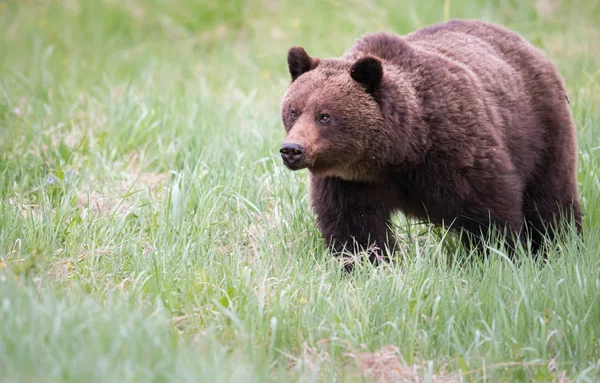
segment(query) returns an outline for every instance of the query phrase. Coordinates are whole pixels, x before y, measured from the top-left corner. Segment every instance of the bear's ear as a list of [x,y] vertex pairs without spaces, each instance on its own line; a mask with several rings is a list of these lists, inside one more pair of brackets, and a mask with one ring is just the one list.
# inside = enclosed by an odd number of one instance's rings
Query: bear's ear
[[307,53],[302,47],[293,47],[289,50],[287,59],[288,63],[289,71],[292,78],[292,82],[296,80],[299,76],[317,67],[319,60],[315,58],[311,58]]
[[368,93],[371,93],[379,88],[381,84],[383,76],[383,68],[381,60],[379,58],[372,56],[365,56],[354,63],[351,69],[351,78],[364,85]]

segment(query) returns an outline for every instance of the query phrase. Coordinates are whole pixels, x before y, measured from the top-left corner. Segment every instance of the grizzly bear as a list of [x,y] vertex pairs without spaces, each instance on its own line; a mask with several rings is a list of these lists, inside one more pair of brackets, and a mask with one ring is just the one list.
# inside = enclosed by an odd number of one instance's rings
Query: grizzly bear
[[502,27],[477,20],[456,20],[423,28],[404,36],[379,32],[361,38],[338,59],[311,58],[302,47],[289,49],[288,60],[291,83],[281,104],[282,121],[287,134],[280,151],[284,164],[291,170],[307,168],[310,172],[311,200],[322,236],[335,253],[368,250],[372,261],[382,254],[381,250],[394,248],[395,241],[389,227],[390,217],[394,211],[416,218],[462,230],[467,245],[491,233],[490,228],[501,228],[509,245],[526,238],[536,252],[546,237],[551,239],[565,216],[581,231],[581,216],[576,177],[577,155],[575,129],[562,79],[544,54],[517,34]]

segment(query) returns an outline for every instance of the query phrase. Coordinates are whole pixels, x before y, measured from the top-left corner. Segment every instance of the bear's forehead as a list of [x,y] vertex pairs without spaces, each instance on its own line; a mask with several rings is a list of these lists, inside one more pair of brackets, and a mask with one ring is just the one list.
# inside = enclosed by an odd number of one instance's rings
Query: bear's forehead
[[352,64],[351,62],[338,59],[322,59],[319,63],[315,70],[315,71],[320,73],[328,77],[344,74],[349,76]]
[[350,64],[343,62],[331,62],[334,60],[323,60],[315,69],[305,73],[290,85],[284,101],[300,104],[308,104],[311,100],[318,101],[334,101],[348,96],[357,91],[363,93],[361,88],[350,76]]

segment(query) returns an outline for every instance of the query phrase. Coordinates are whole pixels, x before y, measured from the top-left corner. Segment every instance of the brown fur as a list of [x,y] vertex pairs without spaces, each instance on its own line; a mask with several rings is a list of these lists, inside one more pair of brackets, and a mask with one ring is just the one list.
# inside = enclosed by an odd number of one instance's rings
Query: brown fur
[[552,236],[561,212],[574,217],[577,228],[582,229],[576,177],[576,151],[575,130],[561,77],[543,54],[518,35],[503,28],[479,21],[458,20],[427,27],[402,37],[384,33],[368,35],[356,42],[340,59],[313,59],[301,48],[292,48],[288,56],[292,82],[282,102],[282,118],[287,134],[285,142],[300,145],[304,150],[302,160],[290,166],[294,170],[306,167],[311,171],[311,199],[323,237],[337,251],[394,245],[387,224],[392,213],[398,209],[407,215],[462,229],[475,236],[488,233],[491,225],[509,229],[515,239],[525,231],[537,249],[546,234]]

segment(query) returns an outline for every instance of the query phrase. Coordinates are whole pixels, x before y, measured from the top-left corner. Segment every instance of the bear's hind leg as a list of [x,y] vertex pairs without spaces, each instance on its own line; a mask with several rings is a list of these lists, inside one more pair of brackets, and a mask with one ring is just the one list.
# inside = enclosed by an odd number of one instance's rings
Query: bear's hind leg
[[522,231],[524,222],[523,207],[523,183],[518,175],[512,168],[508,168],[502,173],[494,177],[489,176],[475,195],[487,197],[488,198],[475,199],[466,204],[468,207],[459,221],[460,227],[468,233],[464,240],[471,242],[466,248],[482,250],[491,241],[499,240],[503,242],[506,254],[509,258],[514,259],[519,244],[522,240]]
[[532,244],[532,253],[538,253],[546,238],[550,241],[554,239],[560,226],[569,221],[574,223],[577,231],[581,233],[581,223],[582,217],[575,182],[559,183],[559,185],[550,181],[545,182],[533,182],[528,188],[525,193],[525,204],[524,208],[526,223],[526,232]]
[[[463,245],[468,253],[474,253],[483,254],[489,241],[497,239],[502,241],[504,245],[505,255],[510,259],[514,259],[518,248],[519,243],[522,243],[523,236],[522,234],[523,220],[521,216],[517,216],[518,218],[508,221],[505,220],[491,221],[487,224],[474,224],[464,225],[460,233]],[[496,235],[500,238],[493,237]]]
[[578,198],[577,173],[577,156],[576,131],[570,110],[565,97],[566,92],[559,75],[546,67],[539,85],[530,89],[533,102],[538,112],[537,120],[544,131],[544,135],[538,135],[542,145],[543,151],[538,149],[540,157],[536,167],[527,183],[524,195],[524,212],[526,219],[527,232],[531,239],[533,250],[537,253],[543,245],[546,239],[553,240],[560,229],[564,228],[564,223],[574,223],[577,231],[581,234],[581,212]]

